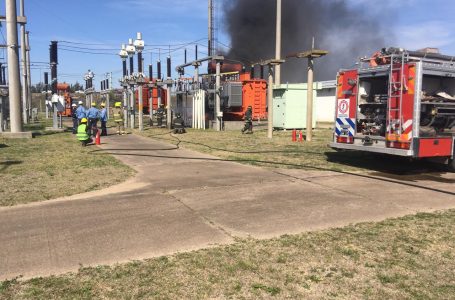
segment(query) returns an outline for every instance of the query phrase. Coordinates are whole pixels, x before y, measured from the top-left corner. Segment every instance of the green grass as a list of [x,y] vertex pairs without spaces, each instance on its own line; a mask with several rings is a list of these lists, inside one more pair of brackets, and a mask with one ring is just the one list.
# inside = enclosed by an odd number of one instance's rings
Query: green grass
[[26,127],[38,133],[34,139],[26,140],[4,139],[0,137],[0,206],[8,206],[46,200],[100,189],[124,181],[133,174],[134,171],[111,156],[96,156],[89,153],[94,146],[82,147],[73,134],[67,132],[61,133],[44,132],[43,129],[46,124],[38,123]]
[[356,151],[348,151],[338,152],[327,146],[332,138],[332,131],[327,129],[314,130],[313,142],[291,142],[292,131],[275,131],[272,139],[268,139],[266,130],[260,130],[251,135],[247,134],[242,135],[239,131],[226,131],[218,132],[211,130],[196,130],[188,129],[187,134],[171,136],[166,129],[149,128],[140,134],[186,148],[210,154],[221,158],[239,161],[243,163],[270,167],[330,170],[339,171],[352,171],[356,172],[369,171],[404,173],[424,168],[428,169],[428,164],[423,162],[411,162],[403,158]]
[[229,245],[113,266],[102,266],[90,268],[81,268],[78,272],[23,281],[16,279],[0,283],[0,299],[91,299],[95,298],[122,299],[204,299],[208,298],[237,299],[287,298],[294,299],[452,299],[455,292],[455,238],[453,234],[455,227],[455,209],[445,212],[420,214],[373,223],[363,223],[342,228],[294,235],[286,235],[276,239],[264,240],[245,239]]

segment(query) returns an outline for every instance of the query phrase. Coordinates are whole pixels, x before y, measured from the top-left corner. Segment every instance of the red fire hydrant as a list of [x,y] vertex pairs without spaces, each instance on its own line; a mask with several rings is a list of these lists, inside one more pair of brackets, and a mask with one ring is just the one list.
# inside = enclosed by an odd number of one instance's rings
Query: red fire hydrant
[[95,139],[95,143],[96,145],[100,145],[101,144],[100,131],[101,130],[97,130],[97,131]]

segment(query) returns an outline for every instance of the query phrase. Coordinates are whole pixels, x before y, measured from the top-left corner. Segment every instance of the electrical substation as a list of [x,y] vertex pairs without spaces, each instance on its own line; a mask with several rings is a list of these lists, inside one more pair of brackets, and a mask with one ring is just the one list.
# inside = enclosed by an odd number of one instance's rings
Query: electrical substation
[[[112,72],[99,73],[91,68],[84,74],[85,88],[78,94],[71,94],[69,84],[59,81],[57,67],[65,62],[58,59],[59,49],[73,51],[81,48],[64,41],[50,41],[48,72],[44,72],[45,116],[53,120],[51,130],[62,130],[64,118],[70,118],[72,105],[82,100],[87,108],[95,102],[107,103],[108,109],[113,107],[112,97],[116,94],[122,104],[125,128],[142,130],[157,123],[157,112],[165,119],[161,126],[171,129],[172,121],[177,114],[181,115],[186,126],[201,130],[212,129],[216,131],[241,129],[246,111],[251,106],[254,125],[267,131],[267,136],[272,139],[274,130],[306,130],[305,141],[312,142],[312,129],[323,126],[334,129],[332,147],[336,149],[346,149],[385,153],[418,159],[429,157],[438,158],[453,166],[455,138],[455,107],[453,57],[440,54],[434,47],[413,51],[397,48],[386,48],[360,59],[354,69],[343,69],[331,76],[332,80],[314,81],[314,73],[318,73],[316,61],[324,61],[331,56],[330,50],[316,49],[314,36],[308,49],[296,49],[294,53],[282,55],[282,0],[276,0],[274,36],[274,54],[254,60],[246,59],[219,46],[217,35],[218,26],[215,6],[221,4],[214,0],[208,0],[208,29],[207,46],[197,41],[169,48],[168,54],[161,48],[156,62],[151,61],[146,72],[144,55],[150,52],[146,32],[137,31],[135,39],[126,37],[118,52],[122,69],[120,78],[113,80]],[[16,47],[8,47],[8,73],[0,64],[0,131],[6,135],[31,136],[23,130],[23,125],[32,121],[30,82],[29,37],[25,27],[28,21],[25,15],[24,0],[20,0],[19,15],[16,14],[16,1],[6,1],[7,14],[3,21],[20,25],[21,61]],[[298,61],[303,57],[307,68],[306,82],[283,82],[281,73],[295,67]],[[19,45],[17,26],[8,26],[8,45]],[[177,51],[184,52],[183,60],[175,61],[171,55]],[[100,89],[94,86],[95,77],[100,83]],[[198,46],[207,47],[207,53],[199,50]],[[166,56],[164,65],[160,55]],[[302,67],[300,73],[306,73]]]

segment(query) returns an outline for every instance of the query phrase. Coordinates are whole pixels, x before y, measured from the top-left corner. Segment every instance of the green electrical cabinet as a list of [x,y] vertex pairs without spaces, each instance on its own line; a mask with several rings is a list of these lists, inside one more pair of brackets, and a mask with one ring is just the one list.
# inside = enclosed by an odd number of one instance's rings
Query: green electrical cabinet
[[[301,84],[282,84],[278,86],[274,86],[273,93],[273,127],[280,129],[302,129],[306,128],[307,104],[307,83]],[[318,83],[314,83],[313,88],[313,112],[312,125],[314,129],[316,125],[316,100],[318,85]]]

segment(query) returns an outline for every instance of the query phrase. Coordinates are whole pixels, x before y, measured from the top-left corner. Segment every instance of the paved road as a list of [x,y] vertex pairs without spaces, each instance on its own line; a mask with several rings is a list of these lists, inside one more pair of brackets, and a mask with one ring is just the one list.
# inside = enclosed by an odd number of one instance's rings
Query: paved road
[[[378,220],[423,211],[455,208],[455,174],[428,174],[419,176],[413,175],[391,178],[386,174],[377,174],[372,176],[343,174],[331,172],[271,169],[265,169],[218,160],[213,157],[182,149],[176,149],[171,145],[132,135],[124,136],[112,136],[104,139],[103,149],[138,170],[137,177],[121,185],[104,190],[45,202],[0,209],[0,280],[22,275],[26,278],[77,270],[81,266],[118,263],[203,248],[233,242],[235,237],[267,238],[365,221]],[[92,155],[103,155],[102,151],[94,146]]]

